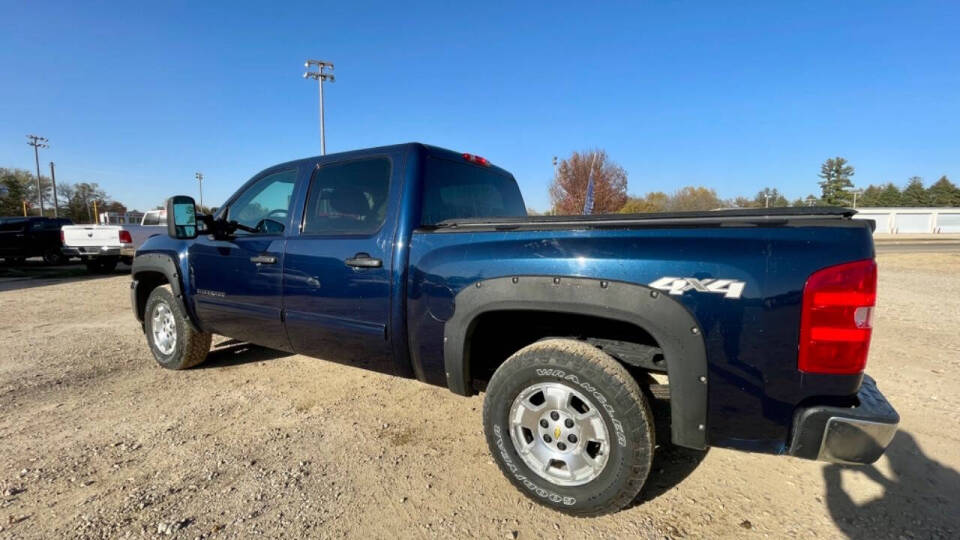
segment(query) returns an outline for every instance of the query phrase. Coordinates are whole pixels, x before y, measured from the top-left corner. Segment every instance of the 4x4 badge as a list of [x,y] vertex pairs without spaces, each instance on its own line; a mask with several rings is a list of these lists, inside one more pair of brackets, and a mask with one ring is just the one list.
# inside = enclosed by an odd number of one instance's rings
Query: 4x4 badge
[[681,295],[690,290],[701,292],[722,294],[727,298],[740,298],[745,287],[745,282],[731,279],[722,279],[706,278],[702,279],[686,277],[682,278],[674,277],[663,277],[649,284],[650,287],[665,291],[672,295]]

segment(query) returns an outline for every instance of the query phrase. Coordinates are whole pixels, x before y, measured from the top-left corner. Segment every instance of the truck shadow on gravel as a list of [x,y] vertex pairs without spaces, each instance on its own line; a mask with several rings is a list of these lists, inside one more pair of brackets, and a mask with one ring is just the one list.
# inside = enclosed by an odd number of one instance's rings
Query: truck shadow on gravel
[[707,455],[707,451],[701,451],[675,446],[669,442],[671,438],[670,427],[670,406],[669,399],[654,399],[652,395],[648,395],[655,422],[657,447],[647,481],[638,495],[631,503],[628,508],[637,506],[657,498],[675,487],[693,473]]
[[23,263],[15,266],[0,263],[0,292],[26,289],[51,285],[113,277],[120,275],[129,275],[131,267],[121,264],[116,269],[110,273],[98,274],[91,274],[84,265],[74,262],[61,265],[49,265],[40,260],[28,260]]
[[[960,473],[928,457],[921,449],[912,435],[900,430],[886,451],[893,477],[889,478],[874,465],[862,466],[828,465],[823,470],[829,513],[839,529],[851,539],[897,538],[956,538],[960,530],[960,514],[956,505],[960,498]],[[862,474],[883,488],[881,496],[862,503],[857,503],[844,488],[842,474],[845,470],[850,474]]]
[[214,345],[205,361],[193,369],[204,369],[221,368],[277,359],[292,356],[294,353],[268,348],[233,339]]

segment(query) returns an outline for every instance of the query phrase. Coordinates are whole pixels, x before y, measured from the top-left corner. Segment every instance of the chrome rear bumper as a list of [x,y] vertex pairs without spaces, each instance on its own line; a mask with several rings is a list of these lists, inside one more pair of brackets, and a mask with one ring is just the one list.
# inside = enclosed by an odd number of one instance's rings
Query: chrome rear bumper
[[877,387],[873,379],[865,375],[857,396],[858,405],[853,407],[815,406],[798,409],[794,417],[793,431],[789,453],[794,456],[836,463],[857,464],[873,463],[881,456],[893,438],[898,428],[899,416]]

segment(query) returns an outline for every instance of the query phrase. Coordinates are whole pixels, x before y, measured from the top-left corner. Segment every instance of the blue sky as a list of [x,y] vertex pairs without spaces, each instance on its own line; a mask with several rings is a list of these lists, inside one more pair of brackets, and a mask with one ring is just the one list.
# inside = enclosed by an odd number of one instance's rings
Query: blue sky
[[337,81],[326,89],[328,152],[416,140],[481,155],[516,174],[529,207],[547,209],[552,156],[601,146],[628,171],[631,194],[705,184],[724,197],[755,193],[764,186],[778,187],[793,199],[815,191],[819,163],[840,154],[856,166],[855,184],[898,182],[917,174],[931,182],[944,173],[960,181],[960,6],[957,2],[738,2],[734,8],[714,2],[530,3],[485,2],[461,9],[456,3],[418,4],[351,2],[97,3],[0,1],[0,166],[33,169],[33,157],[24,135],[35,132],[51,139],[40,163],[56,161],[58,181],[96,181],[127,206],[148,209],[174,193],[196,194],[195,170],[205,172],[205,203],[219,204],[250,176],[271,164],[319,153],[315,83],[300,78],[307,57],[335,61]]

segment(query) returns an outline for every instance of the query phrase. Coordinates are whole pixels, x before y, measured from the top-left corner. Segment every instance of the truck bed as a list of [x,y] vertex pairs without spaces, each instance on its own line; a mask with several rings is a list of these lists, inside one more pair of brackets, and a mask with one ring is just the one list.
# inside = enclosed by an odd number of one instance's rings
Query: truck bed
[[688,227],[701,226],[758,226],[787,225],[801,222],[806,226],[815,225],[818,220],[836,226],[838,221],[850,220],[857,211],[848,208],[836,207],[802,207],[800,208],[726,209],[709,211],[627,214],[570,215],[558,216],[529,216],[522,218],[499,218],[453,219],[440,222],[435,226],[427,228],[439,231],[446,230],[549,230],[573,228],[595,229],[602,228]]

